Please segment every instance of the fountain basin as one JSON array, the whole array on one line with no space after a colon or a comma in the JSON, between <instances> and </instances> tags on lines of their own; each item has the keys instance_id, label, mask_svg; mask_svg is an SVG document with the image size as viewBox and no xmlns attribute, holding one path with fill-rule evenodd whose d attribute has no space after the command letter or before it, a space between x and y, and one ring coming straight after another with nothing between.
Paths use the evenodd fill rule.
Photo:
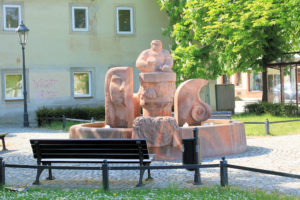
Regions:
<instances>
[{"instance_id":1,"label":"fountain basin","mask_svg":"<svg viewBox=\"0 0 300 200\"><path fill-rule=\"evenodd\" d=\"M194 127L198 127L199 145L199 151L202 158L206 158L210 157L231 155L244 152L247 150L247 146L245 132L244 123L240 121L232 120L210 119L209 120L202 122L200 126L179 127L179 134L182 139L189 138L193 138L193 131ZM70 138L122 138L126 139L132 137L133 128L105 128L105 122L101 122L99 123L91 123L75 125L70 128ZM149 152L156 154L155 160L182 160L182 152L180 147L166 146L161 147L155 147L149 148Z\"/></svg>"},{"instance_id":2,"label":"fountain basin","mask_svg":"<svg viewBox=\"0 0 300 200\"><path fill-rule=\"evenodd\" d=\"M127 139L132 138L132 128L104 128L106 124L104 123L106 122L98 122L96 123L87 123L75 125L70 128L69 133L69 138L76 139L74 138L81 139L86 139L95 138L99 139L112 138L116 138Z\"/></svg>"},{"instance_id":3,"label":"fountain basin","mask_svg":"<svg viewBox=\"0 0 300 200\"><path fill-rule=\"evenodd\" d=\"M199 135L198 134L199 140L199 151L203 158L230 155L245 152L247 149L246 137L245 132L244 123L240 121L232 120L225 120L212 119L202 122L202 126L197 126ZM180 131L183 138L193 138L193 126L190 127L180 127ZM213 123L214 125L203 126L203 124L209 124Z\"/></svg>"}]
</instances>

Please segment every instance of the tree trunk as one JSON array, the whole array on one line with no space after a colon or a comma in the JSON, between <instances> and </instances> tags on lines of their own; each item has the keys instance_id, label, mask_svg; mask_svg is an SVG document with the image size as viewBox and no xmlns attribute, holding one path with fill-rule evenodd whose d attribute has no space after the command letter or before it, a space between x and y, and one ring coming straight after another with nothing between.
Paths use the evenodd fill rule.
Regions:
<instances>
[{"instance_id":1,"label":"tree trunk","mask_svg":"<svg viewBox=\"0 0 300 200\"><path fill-rule=\"evenodd\" d=\"M265 63L263 67L262 77L262 81L263 85L262 84L263 89L262 100L262 102L268 102L268 77L267 70L267 66Z\"/></svg>"}]
</instances>

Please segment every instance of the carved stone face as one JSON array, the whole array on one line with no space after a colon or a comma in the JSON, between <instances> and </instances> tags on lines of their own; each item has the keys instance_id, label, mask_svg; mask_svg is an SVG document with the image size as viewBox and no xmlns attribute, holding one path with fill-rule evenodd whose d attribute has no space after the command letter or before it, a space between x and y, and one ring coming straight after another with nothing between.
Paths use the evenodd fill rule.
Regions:
<instances>
[{"instance_id":1,"label":"carved stone face","mask_svg":"<svg viewBox=\"0 0 300 200\"><path fill-rule=\"evenodd\" d=\"M162 42L159 40L153 40L151 43L151 49L154 51L158 52L162 50Z\"/></svg>"},{"instance_id":2,"label":"carved stone face","mask_svg":"<svg viewBox=\"0 0 300 200\"><path fill-rule=\"evenodd\" d=\"M124 90L125 85L125 81L122 80L121 77L117 76L118 75L113 75L110 82L110 88L109 86L111 102L116 105L126 104L125 103L124 101L125 97Z\"/></svg>"}]
</instances>

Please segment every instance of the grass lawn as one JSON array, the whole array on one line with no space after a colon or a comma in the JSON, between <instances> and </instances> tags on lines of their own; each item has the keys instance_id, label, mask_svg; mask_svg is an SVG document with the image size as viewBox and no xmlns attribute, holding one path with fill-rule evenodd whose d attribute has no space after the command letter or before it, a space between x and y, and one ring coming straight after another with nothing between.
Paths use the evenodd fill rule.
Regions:
<instances>
[{"instance_id":1,"label":"grass lawn","mask_svg":"<svg viewBox=\"0 0 300 200\"><path fill-rule=\"evenodd\" d=\"M62 130L62 121L54 121L50 124L46 124L38 128L43 128L55 130ZM64 129L68 131L71 126L82 123L84 122L76 122L70 121L66 121L66 128Z\"/></svg>"},{"instance_id":2,"label":"grass lawn","mask_svg":"<svg viewBox=\"0 0 300 200\"><path fill-rule=\"evenodd\" d=\"M245 122L265 122L267 118L270 122L277 121L283 121L296 119L300 119L299 117L282 117L274 116L267 114L262 115L248 114L239 114L231 116L233 120L237 120ZM270 135L273 136L283 135L294 134L300 134L300 121L296 121L298 122L279 123L275 124L270 124ZM245 129L247 137L248 136L266 136L265 129L265 124L245 124Z\"/></svg>"},{"instance_id":3,"label":"grass lawn","mask_svg":"<svg viewBox=\"0 0 300 200\"><path fill-rule=\"evenodd\" d=\"M265 200L273 199L271 200L294 199L300 199L299 197L293 196L287 196L277 193L266 193L262 191L258 190L247 190L239 189L232 187L228 187L222 188L218 186L212 187L201 187L198 189L185 189L171 188L173 187L162 189L143 189L141 188L128 190L114 191L104 192L103 190L81 189L72 189L74 190L66 189L51 189L53 190L47 189L31 188L27 191L23 192L9 192L4 189L0 190L0 199L18 199L22 200L45 199L65 200L94 199L150 199L156 200L159 199L164 199L168 200L173 199L179 200L180 199L211 199L222 200L226 199L237 200L245 199L250 200Z\"/></svg>"},{"instance_id":4,"label":"grass lawn","mask_svg":"<svg viewBox=\"0 0 300 200\"><path fill-rule=\"evenodd\" d=\"M46 124L42 126L41 126L38 128L43 128L55 130L62 130L62 121L54 121L50 124ZM65 130L68 131L71 126L78 124L86 123L88 122L78 122L70 121L66 121L66 126Z\"/></svg>"},{"instance_id":5,"label":"grass lawn","mask_svg":"<svg viewBox=\"0 0 300 200\"><path fill-rule=\"evenodd\" d=\"M247 114L243 113L245 114L239 114L231 116L233 120L239 120L245 122L265 122L267 118L270 122L275 121L283 121L296 119L300 119L299 117L285 117L273 116L268 114L260 115L251 114ZM275 124L270 124L270 134L271 136L275 136L293 134L300 134L300 121L296 122L281 123ZM265 124L245 124L245 129L247 137L248 136L267 136L265 132ZM44 128L58 130L62 130L62 122L60 121L55 121L51 123L51 124L43 126L39 128ZM72 125L83 123L82 122L78 122L66 121L66 129L65 129L67 132Z\"/></svg>"}]
</instances>

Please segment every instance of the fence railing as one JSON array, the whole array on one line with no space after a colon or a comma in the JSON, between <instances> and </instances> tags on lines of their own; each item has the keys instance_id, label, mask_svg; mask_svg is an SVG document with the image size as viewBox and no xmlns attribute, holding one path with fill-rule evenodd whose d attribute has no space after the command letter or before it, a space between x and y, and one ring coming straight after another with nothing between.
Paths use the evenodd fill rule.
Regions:
<instances>
[{"instance_id":1,"label":"fence railing","mask_svg":"<svg viewBox=\"0 0 300 200\"><path fill-rule=\"evenodd\" d=\"M51 117L41 118L44 119L57 120L62 121L62 129L65 130L66 126L66 121L82 122L89 123L98 122L97 120L96 122L93 116L90 120L80 119L66 118L64 114L62 117ZM270 124L282 123L286 123L300 121L300 119L291 120L279 121L274 121L270 122L267 118L265 121L266 122L244 122L244 124L264 124L265 126L265 133L269 135L270 133ZM211 115L210 119L231 119L231 112L223 111L221 112L212 112L212 117Z\"/></svg>"},{"instance_id":2,"label":"fence railing","mask_svg":"<svg viewBox=\"0 0 300 200\"><path fill-rule=\"evenodd\" d=\"M283 123L293 122L300 121L300 119L293 120L277 121L270 122L267 118L265 121L266 122L244 122L244 124L265 124L265 132L266 134L270 134L270 124Z\"/></svg>"},{"instance_id":3,"label":"fence railing","mask_svg":"<svg viewBox=\"0 0 300 200\"><path fill-rule=\"evenodd\" d=\"M65 130L66 126L66 122L68 121L81 122L88 123L99 122L95 120L93 116L90 120L80 119L76 119L64 117L66 116L64 115L61 117L45 117L40 119L45 119L58 121L62 121L62 129Z\"/></svg>"},{"instance_id":4,"label":"fence railing","mask_svg":"<svg viewBox=\"0 0 300 200\"><path fill-rule=\"evenodd\" d=\"M109 172L113 170L138 170L142 169L147 170L147 169L154 170L182 169L196 169L200 170L202 168L220 168L220 185L225 186L229 184L228 179L229 175L228 168L249 171L266 174L279 176L291 178L300 179L300 175L268 170L248 167L228 164L227 160L223 157L219 164L186 164L180 165L160 166L162 165L156 166L111 166L106 162L105 162L99 167L65 166L56 166L46 165L42 166L38 165L29 165L9 164L5 164L5 161L0 156L0 186L3 186L5 183L5 168L25 168L36 169L40 168L44 169L69 170L101 170L102 172L103 186L104 190L109 190ZM194 185L199 180L201 184L201 179L197 180L196 177L196 170L195 170L194 181Z\"/></svg>"}]
</instances>

